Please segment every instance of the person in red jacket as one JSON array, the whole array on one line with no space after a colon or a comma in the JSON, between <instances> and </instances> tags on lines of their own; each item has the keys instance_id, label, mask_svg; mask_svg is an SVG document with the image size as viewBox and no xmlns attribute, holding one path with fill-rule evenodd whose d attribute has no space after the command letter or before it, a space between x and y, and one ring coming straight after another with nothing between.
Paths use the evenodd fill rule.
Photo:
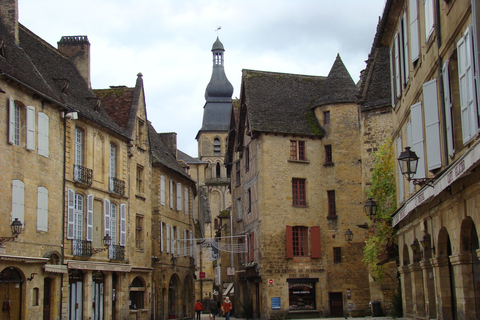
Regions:
<instances>
[{"instance_id":1,"label":"person in red jacket","mask_svg":"<svg viewBox=\"0 0 480 320\"><path fill-rule=\"evenodd\" d=\"M203 305L202 304L198 299L195 305L194 309L196 313L196 320L201 320L201 313L203 309Z\"/></svg>"},{"instance_id":2,"label":"person in red jacket","mask_svg":"<svg viewBox=\"0 0 480 320\"><path fill-rule=\"evenodd\" d=\"M230 312L232 308L232 304L229 299L229 297L227 296L222 304L222 310L224 314L226 320L229 320L230 318Z\"/></svg>"}]
</instances>

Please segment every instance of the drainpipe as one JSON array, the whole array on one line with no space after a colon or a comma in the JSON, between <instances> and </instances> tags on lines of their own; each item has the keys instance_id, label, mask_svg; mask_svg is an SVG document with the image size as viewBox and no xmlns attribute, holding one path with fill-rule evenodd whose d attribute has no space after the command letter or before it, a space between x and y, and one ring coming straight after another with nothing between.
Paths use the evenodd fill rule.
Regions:
<instances>
[{"instance_id":1,"label":"drainpipe","mask_svg":"<svg viewBox=\"0 0 480 320\"><path fill-rule=\"evenodd\" d=\"M65 218L66 196L65 192L66 188L66 143L67 139L66 134L66 126L67 120L65 117L63 120L64 139L63 144L63 199L62 204L63 202L62 215L62 225L61 256L61 265L64 265L65 261L64 257L65 253L64 247L65 245ZM59 319L62 319L62 312L63 306L62 299L64 275L65 274L61 273L60 297L59 315ZM66 109L65 112L69 112Z\"/></svg>"}]
</instances>

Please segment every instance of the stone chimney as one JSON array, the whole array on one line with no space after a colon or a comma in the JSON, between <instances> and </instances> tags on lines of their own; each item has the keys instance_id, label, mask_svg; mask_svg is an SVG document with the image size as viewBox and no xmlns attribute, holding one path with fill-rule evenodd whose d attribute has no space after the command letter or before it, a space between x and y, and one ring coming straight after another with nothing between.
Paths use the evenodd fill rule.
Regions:
<instances>
[{"instance_id":1,"label":"stone chimney","mask_svg":"<svg viewBox=\"0 0 480 320\"><path fill-rule=\"evenodd\" d=\"M177 133L173 132L169 132L171 133L160 133L158 134L159 136L166 145L169 150L175 155L175 158L177 158Z\"/></svg>"},{"instance_id":2,"label":"stone chimney","mask_svg":"<svg viewBox=\"0 0 480 320\"><path fill-rule=\"evenodd\" d=\"M63 36L58 43L58 50L69 58L73 62L80 74L86 82L89 88L91 88L90 75L90 44L87 36Z\"/></svg>"},{"instance_id":3,"label":"stone chimney","mask_svg":"<svg viewBox=\"0 0 480 320\"><path fill-rule=\"evenodd\" d=\"M15 44L19 44L18 18L18 0L0 0L0 17L1 21L6 27L8 32L15 40Z\"/></svg>"}]
</instances>

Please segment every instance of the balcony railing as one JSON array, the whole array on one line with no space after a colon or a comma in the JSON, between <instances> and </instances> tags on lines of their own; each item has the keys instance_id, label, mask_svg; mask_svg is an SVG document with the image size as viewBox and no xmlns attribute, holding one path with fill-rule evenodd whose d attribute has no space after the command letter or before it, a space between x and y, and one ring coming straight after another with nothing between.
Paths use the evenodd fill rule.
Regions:
<instances>
[{"instance_id":1,"label":"balcony railing","mask_svg":"<svg viewBox=\"0 0 480 320\"><path fill-rule=\"evenodd\" d=\"M84 240L78 239L73 239L72 242L72 251L74 256L87 257L91 257L92 255L92 243L93 242Z\"/></svg>"},{"instance_id":2,"label":"balcony railing","mask_svg":"<svg viewBox=\"0 0 480 320\"><path fill-rule=\"evenodd\" d=\"M118 195L123 196L125 195L125 181L118 179L114 177L110 177L110 181L109 188L110 192L112 192Z\"/></svg>"},{"instance_id":3,"label":"balcony railing","mask_svg":"<svg viewBox=\"0 0 480 320\"><path fill-rule=\"evenodd\" d=\"M109 254L109 259L114 260L124 261L125 259L125 247L123 246L115 245L111 245L108 250Z\"/></svg>"},{"instance_id":4,"label":"balcony railing","mask_svg":"<svg viewBox=\"0 0 480 320\"><path fill-rule=\"evenodd\" d=\"M92 185L93 170L79 165L74 165L73 170L74 168L73 174L74 172L74 181L85 185L90 186Z\"/></svg>"}]
</instances>

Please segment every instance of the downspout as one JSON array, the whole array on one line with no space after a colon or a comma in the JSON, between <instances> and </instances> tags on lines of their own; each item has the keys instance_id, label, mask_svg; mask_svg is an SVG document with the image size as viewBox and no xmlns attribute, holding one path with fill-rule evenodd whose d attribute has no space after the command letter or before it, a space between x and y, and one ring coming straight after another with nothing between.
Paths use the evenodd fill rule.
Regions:
<instances>
[{"instance_id":1,"label":"downspout","mask_svg":"<svg viewBox=\"0 0 480 320\"><path fill-rule=\"evenodd\" d=\"M64 118L63 124L64 130L63 153L63 197L62 220L62 233L61 248L61 265L64 265L65 261L64 257L65 235L65 218L66 196L65 192L66 188L66 143L67 139L66 130L67 126L66 125L67 120L68 119ZM61 273L60 297L59 319L62 319L62 313L63 305L62 301L63 293L63 287L64 275L65 274Z\"/></svg>"}]
</instances>

